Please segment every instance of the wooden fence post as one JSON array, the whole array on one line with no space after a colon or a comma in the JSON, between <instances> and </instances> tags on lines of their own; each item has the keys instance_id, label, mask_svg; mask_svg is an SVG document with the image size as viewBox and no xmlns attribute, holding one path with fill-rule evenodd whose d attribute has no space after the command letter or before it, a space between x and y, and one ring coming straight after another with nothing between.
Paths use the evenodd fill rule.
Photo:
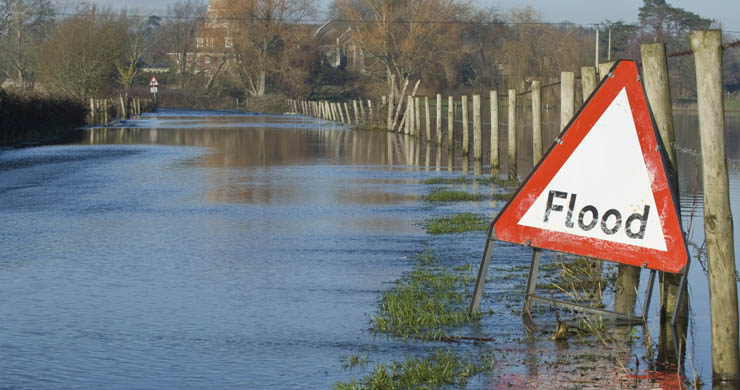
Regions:
<instances>
[{"instance_id":1,"label":"wooden fence post","mask_svg":"<svg viewBox=\"0 0 740 390\"><path fill-rule=\"evenodd\" d=\"M697 90L702 166L702 176L704 191L704 222L712 333L712 359L713 381L740 381L740 360L738 348L738 305L732 217L730 206L728 176L725 142L723 97L722 92L722 39L720 30L700 31L691 32L690 37L696 65Z\"/></svg>"},{"instance_id":2,"label":"wooden fence post","mask_svg":"<svg viewBox=\"0 0 740 390\"><path fill-rule=\"evenodd\" d=\"M436 112L436 134L437 144L440 145L442 144L442 116L441 118L442 110L441 106L442 102L442 96L438 93L436 96L436 108L435 106Z\"/></svg>"},{"instance_id":3,"label":"wooden fence post","mask_svg":"<svg viewBox=\"0 0 740 390\"><path fill-rule=\"evenodd\" d=\"M601 80L608 75L608 73L611 68L614 64L616 62L613 61L609 62L600 63L598 67L599 73L599 80Z\"/></svg>"},{"instance_id":4,"label":"wooden fence post","mask_svg":"<svg viewBox=\"0 0 740 390\"><path fill-rule=\"evenodd\" d=\"M427 142L431 142L431 122L430 113L429 100L428 96L424 96L425 116L425 137ZM429 150L428 148L427 151Z\"/></svg>"},{"instance_id":5,"label":"wooden fence post","mask_svg":"<svg viewBox=\"0 0 740 390\"><path fill-rule=\"evenodd\" d=\"M349 124L352 124L350 113L349 109L348 102L344 102L343 105L345 110L347 122L345 123ZM357 124L358 123L356 117L355 120L355 124Z\"/></svg>"},{"instance_id":6,"label":"wooden fence post","mask_svg":"<svg viewBox=\"0 0 740 390\"><path fill-rule=\"evenodd\" d=\"M414 136L419 137L421 136L421 125L420 114L421 116L420 109L420 98L418 97L414 97L414 116L415 120L414 125Z\"/></svg>"},{"instance_id":7,"label":"wooden fence post","mask_svg":"<svg viewBox=\"0 0 740 390\"><path fill-rule=\"evenodd\" d=\"M119 95L121 107L121 119L127 119L129 114L127 108L127 97L126 99L121 95Z\"/></svg>"},{"instance_id":8,"label":"wooden fence post","mask_svg":"<svg viewBox=\"0 0 740 390\"><path fill-rule=\"evenodd\" d=\"M588 98L595 88L596 84L596 71L594 67L589 66L581 67L581 84L582 90L583 100L584 104Z\"/></svg>"},{"instance_id":9,"label":"wooden fence post","mask_svg":"<svg viewBox=\"0 0 740 390\"><path fill-rule=\"evenodd\" d=\"M102 117L103 121L102 124L107 124L109 121L109 113L108 111L109 107L108 103L108 99L103 99L103 113Z\"/></svg>"},{"instance_id":10,"label":"wooden fence post","mask_svg":"<svg viewBox=\"0 0 740 390\"><path fill-rule=\"evenodd\" d=\"M392 131L393 113L394 103L395 105L394 100L393 92L391 89L391 93L388 95L387 118L387 129L388 131Z\"/></svg>"},{"instance_id":11,"label":"wooden fence post","mask_svg":"<svg viewBox=\"0 0 740 390\"><path fill-rule=\"evenodd\" d=\"M573 72L561 72L561 107L560 126L560 130L563 130L570 121L574 114L575 110L575 77Z\"/></svg>"},{"instance_id":12,"label":"wooden fence post","mask_svg":"<svg viewBox=\"0 0 740 390\"><path fill-rule=\"evenodd\" d=\"M469 131L468 104L468 96L466 95L461 96L462 120L462 154L467 157L469 154Z\"/></svg>"},{"instance_id":13,"label":"wooden fence post","mask_svg":"<svg viewBox=\"0 0 740 390\"><path fill-rule=\"evenodd\" d=\"M396 86L396 79L395 74L391 74L391 80L390 91L388 97L388 104L387 111L388 109L387 128L388 131L393 131L393 111L395 103L395 95L394 97Z\"/></svg>"},{"instance_id":14,"label":"wooden fence post","mask_svg":"<svg viewBox=\"0 0 740 390\"><path fill-rule=\"evenodd\" d=\"M638 267L622 264L618 264L617 269L617 276L616 289L614 301L614 309L618 312L628 314L632 314L634 310L634 306L637 296L637 288L639 281L641 269ZM614 62L599 63L599 74L600 80L607 76Z\"/></svg>"},{"instance_id":15,"label":"wooden fence post","mask_svg":"<svg viewBox=\"0 0 740 390\"><path fill-rule=\"evenodd\" d=\"M490 131L491 131L490 138L490 159L491 169L497 171L500 165L499 152L499 122L498 99L498 95L496 90L490 90L490 116L491 120Z\"/></svg>"},{"instance_id":16,"label":"wooden fence post","mask_svg":"<svg viewBox=\"0 0 740 390\"><path fill-rule=\"evenodd\" d=\"M406 79L400 95L398 99L398 104L393 121L391 127L391 132L395 129L401 109L403 105L403 101L406 89L408 85L408 79ZM400 133L400 129L399 127L399 131Z\"/></svg>"},{"instance_id":17,"label":"wooden fence post","mask_svg":"<svg viewBox=\"0 0 740 390\"><path fill-rule=\"evenodd\" d=\"M92 125L95 125L96 124L95 119L96 121L96 113L95 100L94 98L90 98L90 121Z\"/></svg>"},{"instance_id":18,"label":"wooden fence post","mask_svg":"<svg viewBox=\"0 0 740 390\"><path fill-rule=\"evenodd\" d=\"M508 146L508 169L510 178L517 178L517 156L516 123L516 109L517 99L516 90L510 88L508 91Z\"/></svg>"},{"instance_id":19,"label":"wooden fence post","mask_svg":"<svg viewBox=\"0 0 740 390\"><path fill-rule=\"evenodd\" d=\"M532 127L533 143L532 147L533 153L533 163L536 165L541 160L543 151L542 117L541 100L542 96L541 89L541 85L539 80L534 80L531 87L532 121Z\"/></svg>"},{"instance_id":20,"label":"wooden fence post","mask_svg":"<svg viewBox=\"0 0 740 390\"><path fill-rule=\"evenodd\" d=\"M407 98L407 114L405 119L406 121L406 130L405 134L412 135L414 131L413 126L415 121L414 118L414 111L413 113L414 105L414 97L410 95Z\"/></svg>"},{"instance_id":21,"label":"wooden fence post","mask_svg":"<svg viewBox=\"0 0 740 390\"><path fill-rule=\"evenodd\" d=\"M482 161L482 137L481 114L481 102L480 95L475 94L477 95L473 95L473 157L474 161Z\"/></svg>"},{"instance_id":22,"label":"wooden fence post","mask_svg":"<svg viewBox=\"0 0 740 390\"><path fill-rule=\"evenodd\" d=\"M355 123L359 123L360 122L360 118L359 116L357 100L354 100L352 101L353 105L353 109L354 113Z\"/></svg>"},{"instance_id":23,"label":"wooden fence post","mask_svg":"<svg viewBox=\"0 0 740 390\"><path fill-rule=\"evenodd\" d=\"M448 134L448 147L452 150L454 150L454 100L453 96L448 96L448 119L447 124Z\"/></svg>"},{"instance_id":24,"label":"wooden fence post","mask_svg":"<svg viewBox=\"0 0 740 390\"><path fill-rule=\"evenodd\" d=\"M661 43L641 44L641 54L643 65L644 84L651 110L662 139L668 161L668 178L678 202L680 208L678 181L673 117L665 45ZM671 273L662 273L660 280L660 316L661 320L659 338L659 361L677 363L678 353L675 349L673 339L673 330L669 320L673 317L679 291L680 275ZM682 298L682 306L679 311L679 334L677 339L683 342L685 352L685 338L688 320L688 295ZM679 211L678 216L680 221L681 214Z\"/></svg>"}]
</instances>

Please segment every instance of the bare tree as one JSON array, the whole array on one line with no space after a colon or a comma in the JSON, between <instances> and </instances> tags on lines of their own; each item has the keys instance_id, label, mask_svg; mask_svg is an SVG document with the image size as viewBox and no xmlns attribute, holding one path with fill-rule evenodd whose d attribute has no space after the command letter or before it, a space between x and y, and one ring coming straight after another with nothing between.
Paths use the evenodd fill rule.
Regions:
<instances>
[{"instance_id":1,"label":"bare tree","mask_svg":"<svg viewBox=\"0 0 740 390\"><path fill-rule=\"evenodd\" d=\"M418 78L441 69L449 70L454 67L452 63L464 48L460 45L461 18L468 5L451 0L336 0L334 7L335 16L350 21L355 32L355 38L368 60L368 67L376 66L375 72L381 73L390 86L391 75L396 75L399 80Z\"/></svg>"},{"instance_id":2,"label":"bare tree","mask_svg":"<svg viewBox=\"0 0 740 390\"><path fill-rule=\"evenodd\" d=\"M195 40L198 30L203 24L204 18L207 10L207 6L199 0L183 0L167 6L166 17L164 22L159 30L159 40L171 58L179 76L180 83L180 87L184 87L192 73L192 61L195 57L197 49Z\"/></svg>"},{"instance_id":3,"label":"bare tree","mask_svg":"<svg viewBox=\"0 0 740 390\"><path fill-rule=\"evenodd\" d=\"M121 44L121 55L114 64L117 72L116 81L122 85L126 96L128 96L128 90L139 71L142 57L153 46L154 41L151 37L151 25L152 17L144 20L136 16L130 16L126 10L122 10L118 18L119 28L124 34Z\"/></svg>"},{"instance_id":4,"label":"bare tree","mask_svg":"<svg viewBox=\"0 0 740 390\"><path fill-rule=\"evenodd\" d=\"M277 69L282 56L288 52L294 52L300 40L302 29L299 22L306 17L316 14L316 0L230 0L226 2L225 11L234 17L234 21L230 26L230 32L233 36L233 68L238 78L250 95L255 96L261 96L265 94L267 76L270 69Z\"/></svg>"},{"instance_id":5,"label":"bare tree","mask_svg":"<svg viewBox=\"0 0 740 390\"><path fill-rule=\"evenodd\" d=\"M41 46L38 66L39 78L47 90L81 99L85 99L93 94L101 92L115 73L114 64L121 56L121 43L125 38L125 33L118 18L109 8L101 11L94 7L80 9L76 14L60 21Z\"/></svg>"},{"instance_id":6,"label":"bare tree","mask_svg":"<svg viewBox=\"0 0 740 390\"><path fill-rule=\"evenodd\" d=\"M0 5L0 54L0 67L5 77L12 80L17 87L29 89L33 88L33 72L39 43L53 23L53 7L49 0L1 0Z\"/></svg>"}]
</instances>

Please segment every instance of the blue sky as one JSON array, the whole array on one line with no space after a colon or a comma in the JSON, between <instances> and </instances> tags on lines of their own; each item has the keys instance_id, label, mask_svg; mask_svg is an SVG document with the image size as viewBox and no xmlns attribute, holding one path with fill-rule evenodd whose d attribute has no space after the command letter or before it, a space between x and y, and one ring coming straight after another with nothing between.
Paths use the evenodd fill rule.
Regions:
<instances>
[{"instance_id":1,"label":"blue sky","mask_svg":"<svg viewBox=\"0 0 740 390\"><path fill-rule=\"evenodd\" d=\"M608 19L612 21L622 20L628 23L637 22L637 15L639 7L643 4L643 0L614 0L610 1L598 0L472 0L474 5L485 8L494 7L503 12L516 8L522 8L530 5L541 11L544 20L551 22L569 21L579 24L591 24L600 22ZM704 17L720 20L724 30L737 32L740 36L740 0L668 0L669 4L694 12ZM143 13L161 14L171 0L93 0L99 4L137 9ZM325 6L332 0L318 0Z\"/></svg>"},{"instance_id":2,"label":"blue sky","mask_svg":"<svg viewBox=\"0 0 740 390\"><path fill-rule=\"evenodd\" d=\"M530 5L541 11L545 20L557 22L566 20L580 24L588 24L597 23L607 19L613 21L622 20L628 23L638 22L638 9L643 5L643 0L616 0L610 1L594 0L478 0L473 2L479 6L488 7L493 6L503 10L523 7ZM740 33L740 1L736 0L667 0L668 4L696 13L703 17L719 20L722 24L724 30L731 30Z\"/></svg>"}]
</instances>

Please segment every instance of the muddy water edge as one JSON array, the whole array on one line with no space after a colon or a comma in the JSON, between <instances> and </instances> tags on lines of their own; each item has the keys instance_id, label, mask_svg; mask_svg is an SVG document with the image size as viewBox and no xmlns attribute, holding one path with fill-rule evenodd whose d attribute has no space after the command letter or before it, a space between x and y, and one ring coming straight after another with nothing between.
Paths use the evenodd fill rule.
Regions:
<instances>
[{"instance_id":1,"label":"muddy water edge","mask_svg":"<svg viewBox=\"0 0 740 390\"><path fill-rule=\"evenodd\" d=\"M615 328L596 322L581 323L560 340L552 340L556 313L544 306L535 311L537 331L528 332L519 315L531 251L502 243L496 249L480 317L437 323L416 334L395 333L382 327L384 307L403 286L447 286L450 312L468 303L458 301L469 293L485 239L483 230L428 235L426 220L465 213L488 220L500 210L511 183L454 179L488 171L442 149L394 134L362 132L299 116L266 116L237 113L164 110L114 127L82 130L79 142L56 146L0 151L0 202L2 225L0 239L0 383L13 387L203 388L298 388L361 387L383 370L390 376L415 370L417 380L436 362L455 367L454 388L561 388L604 387L669 388L679 380L691 385L695 373L704 382L711 383L710 335L706 275L696 261L691 273L692 318L684 379L649 371L653 343L657 339L654 310L646 333L640 328ZM703 240L696 114L680 111L676 117L683 218L698 248ZM740 115L728 114L727 131L733 207L740 203ZM540 287L562 295L550 282L562 282L560 263L572 261L546 252ZM461 201L435 201L427 196L446 189L480 195ZM523 146L519 152L521 176L531 167L531 153ZM612 292L606 288L603 301L609 305ZM546 114L545 130L555 126Z\"/></svg>"}]
</instances>

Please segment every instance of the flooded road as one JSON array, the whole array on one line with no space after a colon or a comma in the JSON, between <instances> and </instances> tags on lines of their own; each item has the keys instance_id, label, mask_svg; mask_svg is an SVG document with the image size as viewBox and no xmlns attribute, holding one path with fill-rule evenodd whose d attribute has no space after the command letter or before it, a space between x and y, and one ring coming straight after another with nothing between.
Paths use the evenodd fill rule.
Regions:
<instances>
[{"instance_id":1,"label":"flooded road","mask_svg":"<svg viewBox=\"0 0 740 390\"><path fill-rule=\"evenodd\" d=\"M350 352L372 350L372 362L424 352L426 347L387 339L367 331L381 292L411 267L409 256L431 248L455 264L479 264L484 238L483 231L449 236L428 236L420 224L429 216L468 210L494 216L502 204L492 200L435 205L421 201L430 188L422 182L431 177L456 176L475 168L442 150L394 134L355 131L305 117L252 115L239 113L163 110L117 127L81 130L79 143L0 152L0 388L329 388L334 382L359 377L364 371L347 372L339 360ZM485 305L500 315L483 318L479 332L500 340L494 348L524 356L523 363L513 361L504 374L536 376L541 364L534 350L563 348L549 343L525 348L525 332L516 311L521 307L521 290L530 254L528 249L504 244L497 249L497 265L513 266L515 278L488 284ZM682 203L685 217L695 214L692 240L701 244L701 193L697 189L695 116L678 114ZM695 261L691 279L692 306L695 317L690 355L705 383L711 377L706 276ZM740 122L727 122L733 207L740 207ZM488 388L499 382L483 377L470 383L469 388ZM531 154L520 148L520 174L526 174ZM448 347L468 351L492 346L454 345ZM463 190L485 193L493 189L470 185Z\"/></svg>"}]
</instances>

